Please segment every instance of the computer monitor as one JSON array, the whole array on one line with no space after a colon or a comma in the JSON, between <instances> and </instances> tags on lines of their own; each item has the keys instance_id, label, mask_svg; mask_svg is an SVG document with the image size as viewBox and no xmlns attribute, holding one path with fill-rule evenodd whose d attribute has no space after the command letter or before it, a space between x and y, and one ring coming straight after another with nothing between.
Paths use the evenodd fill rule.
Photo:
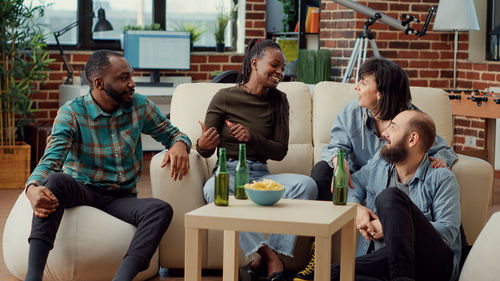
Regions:
<instances>
[{"instance_id":1,"label":"computer monitor","mask_svg":"<svg viewBox=\"0 0 500 281\"><path fill-rule=\"evenodd\" d=\"M124 56L129 62L134 69L151 70L151 83L159 83L159 70L186 70L190 69L190 32L152 31L136 30L127 30L124 34Z\"/></svg>"}]
</instances>

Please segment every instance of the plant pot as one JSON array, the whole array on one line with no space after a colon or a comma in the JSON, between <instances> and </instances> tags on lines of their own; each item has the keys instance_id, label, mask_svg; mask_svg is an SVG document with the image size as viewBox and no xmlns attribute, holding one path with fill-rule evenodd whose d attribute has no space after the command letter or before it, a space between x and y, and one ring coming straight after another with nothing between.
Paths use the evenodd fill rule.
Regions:
<instances>
[{"instance_id":1,"label":"plant pot","mask_svg":"<svg viewBox=\"0 0 500 281\"><path fill-rule=\"evenodd\" d=\"M0 146L0 189L23 189L30 174L30 145L22 142L12 146L3 145L5 146Z\"/></svg>"},{"instance_id":2,"label":"plant pot","mask_svg":"<svg viewBox=\"0 0 500 281\"><path fill-rule=\"evenodd\" d=\"M224 52L225 44L223 43L216 43L216 52Z\"/></svg>"}]
</instances>

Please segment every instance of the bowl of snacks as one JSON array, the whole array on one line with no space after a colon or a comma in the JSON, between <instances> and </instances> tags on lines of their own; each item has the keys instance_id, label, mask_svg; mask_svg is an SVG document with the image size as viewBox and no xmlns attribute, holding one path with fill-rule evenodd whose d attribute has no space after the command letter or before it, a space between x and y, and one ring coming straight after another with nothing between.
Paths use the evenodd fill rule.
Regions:
<instances>
[{"instance_id":1,"label":"bowl of snacks","mask_svg":"<svg viewBox=\"0 0 500 281\"><path fill-rule=\"evenodd\" d=\"M281 198L284 192L284 187L280 184L272 180L268 179L264 179L258 182L254 181L250 183L244 185L245 191L248 196L255 204L263 206L269 206L273 205L278 202Z\"/></svg>"}]
</instances>

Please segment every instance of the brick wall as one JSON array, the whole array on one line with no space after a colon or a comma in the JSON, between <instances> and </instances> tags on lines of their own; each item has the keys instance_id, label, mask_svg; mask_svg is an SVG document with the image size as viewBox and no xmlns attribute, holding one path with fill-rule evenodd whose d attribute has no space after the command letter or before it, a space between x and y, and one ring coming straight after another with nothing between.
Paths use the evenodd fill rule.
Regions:
<instances>
[{"instance_id":1,"label":"brick wall","mask_svg":"<svg viewBox=\"0 0 500 281\"><path fill-rule=\"evenodd\" d=\"M370 27L380 52L383 57L393 60L407 71L412 86L422 86L449 89L453 88L453 55L454 33L432 31L433 18L426 34L420 38L414 35L407 35L402 31L394 29L383 23L377 22ZM320 48L332 50L332 80L341 81L358 34L362 32L364 24L368 17L336 3L330 0L322 0L320 19ZM457 89L478 89L482 90L488 87L500 85L500 62L494 62L472 63L468 57L468 32L460 32L457 59ZM416 16L423 22L419 24L412 23L413 28L420 30L431 6L438 6L438 0L394 0L390 1L376 0L357 2L397 19L404 13ZM455 121L455 131L454 146L456 150L471 149L484 149L485 136L485 119L456 116ZM464 147L465 135L477 137L476 147ZM372 56L370 47L369 52L368 56Z\"/></svg>"},{"instance_id":2,"label":"brick wall","mask_svg":"<svg viewBox=\"0 0 500 281\"><path fill-rule=\"evenodd\" d=\"M215 71L239 70L243 55L232 52L223 53L209 52L193 52L191 55L191 65L189 71L161 71L161 75L188 76L192 77L193 82L206 82L212 79L211 73ZM48 79L45 84L38 83L35 85L38 92L33 95L34 107L40 110L32 117L37 121L50 121L55 118L59 105L58 101L59 97L58 86L63 83L63 78L66 76L59 51L50 51L50 57L57 60L49 65L50 69ZM245 43L254 37L265 38L265 0L246 0L246 20ZM69 62L73 66L74 72L74 76L80 76L83 71L85 64L92 51L65 51ZM138 71L134 75L148 75L147 72Z\"/></svg>"}]
</instances>

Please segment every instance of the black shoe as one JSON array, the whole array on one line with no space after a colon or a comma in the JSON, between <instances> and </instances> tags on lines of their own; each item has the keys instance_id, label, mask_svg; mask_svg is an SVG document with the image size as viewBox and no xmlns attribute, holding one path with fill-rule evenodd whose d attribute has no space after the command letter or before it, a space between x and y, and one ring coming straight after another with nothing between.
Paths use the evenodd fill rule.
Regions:
<instances>
[{"instance_id":1,"label":"black shoe","mask_svg":"<svg viewBox=\"0 0 500 281\"><path fill-rule=\"evenodd\" d=\"M239 268L239 281L256 281L258 280L258 276L257 271L255 268L250 265L251 263L249 264Z\"/></svg>"},{"instance_id":2,"label":"black shoe","mask_svg":"<svg viewBox=\"0 0 500 281\"><path fill-rule=\"evenodd\" d=\"M286 269L283 260L278 256L281 262L283 270L281 271L271 273L266 280L269 281L286 281Z\"/></svg>"},{"instance_id":3,"label":"black shoe","mask_svg":"<svg viewBox=\"0 0 500 281\"><path fill-rule=\"evenodd\" d=\"M286 279L285 268L283 271L275 272L270 275L267 279L269 281L286 281Z\"/></svg>"}]
</instances>

